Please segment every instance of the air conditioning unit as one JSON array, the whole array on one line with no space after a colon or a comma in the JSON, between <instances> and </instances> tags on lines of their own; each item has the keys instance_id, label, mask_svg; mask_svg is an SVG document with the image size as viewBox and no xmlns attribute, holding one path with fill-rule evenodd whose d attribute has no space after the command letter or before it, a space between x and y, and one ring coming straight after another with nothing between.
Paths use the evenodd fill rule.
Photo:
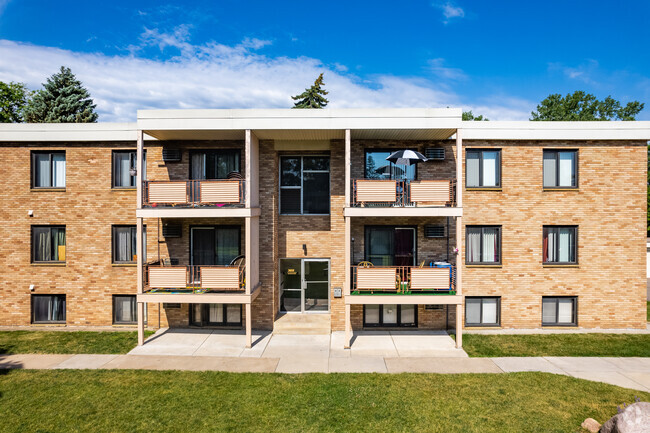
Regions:
<instances>
[{"instance_id":1,"label":"air conditioning unit","mask_svg":"<svg viewBox=\"0 0 650 433\"><path fill-rule=\"evenodd\" d=\"M163 148L162 153L163 161L166 162L180 162L182 158L182 153L180 149L167 148Z\"/></svg>"},{"instance_id":2,"label":"air conditioning unit","mask_svg":"<svg viewBox=\"0 0 650 433\"><path fill-rule=\"evenodd\" d=\"M427 159L432 160L438 161L445 160L445 148L439 147L431 147L425 149L425 156Z\"/></svg>"},{"instance_id":3,"label":"air conditioning unit","mask_svg":"<svg viewBox=\"0 0 650 433\"><path fill-rule=\"evenodd\" d=\"M445 226L443 225L425 225L424 229L424 233L426 238L441 238L445 237Z\"/></svg>"},{"instance_id":4,"label":"air conditioning unit","mask_svg":"<svg viewBox=\"0 0 650 433\"><path fill-rule=\"evenodd\" d=\"M182 226L179 224L163 224L163 226L162 233L164 238L177 238L181 237L182 233Z\"/></svg>"}]
</instances>

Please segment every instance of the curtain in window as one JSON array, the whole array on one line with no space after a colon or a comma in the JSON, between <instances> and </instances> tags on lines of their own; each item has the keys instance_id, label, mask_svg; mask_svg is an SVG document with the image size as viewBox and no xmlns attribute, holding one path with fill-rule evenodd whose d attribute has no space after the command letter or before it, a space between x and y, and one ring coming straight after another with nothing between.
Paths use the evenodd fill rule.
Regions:
<instances>
[{"instance_id":1,"label":"curtain in window","mask_svg":"<svg viewBox=\"0 0 650 433\"><path fill-rule=\"evenodd\" d=\"M65 321L65 296L35 296L32 298L33 306L33 313L34 315L33 320L36 322L50 322Z\"/></svg>"},{"instance_id":2,"label":"curtain in window","mask_svg":"<svg viewBox=\"0 0 650 433\"><path fill-rule=\"evenodd\" d=\"M482 300L483 318L482 324L497 324L497 299L491 298L485 298Z\"/></svg>"},{"instance_id":3,"label":"curtain in window","mask_svg":"<svg viewBox=\"0 0 650 433\"><path fill-rule=\"evenodd\" d=\"M383 324L397 324L397 315L398 305L394 305L390 304L392 305L384 305L383 308Z\"/></svg>"},{"instance_id":4,"label":"curtain in window","mask_svg":"<svg viewBox=\"0 0 650 433\"><path fill-rule=\"evenodd\" d=\"M498 229L494 228L483 228L483 251L482 262L498 262L498 244L497 246L498 238Z\"/></svg>"},{"instance_id":5,"label":"curtain in window","mask_svg":"<svg viewBox=\"0 0 650 433\"><path fill-rule=\"evenodd\" d=\"M217 238L216 243L216 247L217 265L228 265L233 259L239 255L240 247L240 237L239 230L234 228L228 229L218 228L216 234Z\"/></svg>"},{"instance_id":6,"label":"curtain in window","mask_svg":"<svg viewBox=\"0 0 650 433\"><path fill-rule=\"evenodd\" d=\"M556 299L543 299L542 308L542 323L556 323Z\"/></svg>"},{"instance_id":7,"label":"curtain in window","mask_svg":"<svg viewBox=\"0 0 650 433\"><path fill-rule=\"evenodd\" d=\"M34 187L48 187L52 186L51 183L50 160L49 161L50 155L48 154L34 154L36 169L35 183Z\"/></svg>"},{"instance_id":8,"label":"curtain in window","mask_svg":"<svg viewBox=\"0 0 650 433\"><path fill-rule=\"evenodd\" d=\"M557 232L552 229L545 229L546 233L545 240L545 244L544 246L546 250L544 262L557 262L558 258L556 253L557 249Z\"/></svg>"},{"instance_id":9,"label":"curtain in window","mask_svg":"<svg viewBox=\"0 0 650 433\"><path fill-rule=\"evenodd\" d=\"M52 261L52 251L51 236L49 228L40 228L34 228L35 244L36 244L34 260L37 261Z\"/></svg>"},{"instance_id":10,"label":"curtain in window","mask_svg":"<svg viewBox=\"0 0 650 433\"><path fill-rule=\"evenodd\" d=\"M51 228L52 238L52 247L53 245L52 252L53 260L58 261L63 259L63 257L60 257L60 252L65 253L66 237L64 228ZM62 250L58 247L63 247L63 252Z\"/></svg>"},{"instance_id":11,"label":"curtain in window","mask_svg":"<svg viewBox=\"0 0 650 433\"><path fill-rule=\"evenodd\" d=\"M202 310L203 304L193 304L191 305L192 309L193 324L198 325L202 325Z\"/></svg>"},{"instance_id":12,"label":"curtain in window","mask_svg":"<svg viewBox=\"0 0 650 433\"><path fill-rule=\"evenodd\" d=\"M556 186L556 152L544 152L543 157L543 187L551 187Z\"/></svg>"},{"instance_id":13,"label":"curtain in window","mask_svg":"<svg viewBox=\"0 0 650 433\"><path fill-rule=\"evenodd\" d=\"M191 160L191 171L193 180L199 180L206 179L206 153L193 153Z\"/></svg>"},{"instance_id":14,"label":"curtain in window","mask_svg":"<svg viewBox=\"0 0 650 433\"><path fill-rule=\"evenodd\" d=\"M221 179L225 179L229 173L234 172L239 172L239 152L227 152L217 154L215 164L216 162L215 172L216 170L216 178Z\"/></svg>"},{"instance_id":15,"label":"curtain in window","mask_svg":"<svg viewBox=\"0 0 650 433\"><path fill-rule=\"evenodd\" d=\"M210 323L222 323L223 321L223 305L221 304L208 304L208 308L209 314L208 314Z\"/></svg>"},{"instance_id":16,"label":"curtain in window","mask_svg":"<svg viewBox=\"0 0 650 433\"><path fill-rule=\"evenodd\" d=\"M573 261L571 258L572 240L572 236L573 230L569 228L559 228L559 241L558 262L569 262Z\"/></svg>"},{"instance_id":17,"label":"curtain in window","mask_svg":"<svg viewBox=\"0 0 650 433\"><path fill-rule=\"evenodd\" d=\"M466 298L466 323L473 324L479 324L481 317L481 299L470 299Z\"/></svg>"},{"instance_id":18,"label":"curtain in window","mask_svg":"<svg viewBox=\"0 0 650 433\"><path fill-rule=\"evenodd\" d=\"M400 324L415 324L415 305L400 305Z\"/></svg>"},{"instance_id":19,"label":"curtain in window","mask_svg":"<svg viewBox=\"0 0 650 433\"><path fill-rule=\"evenodd\" d=\"M557 300L558 302L558 317L557 322L563 324L568 324L573 322L573 299L567 298L561 298Z\"/></svg>"},{"instance_id":20,"label":"curtain in window","mask_svg":"<svg viewBox=\"0 0 650 433\"><path fill-rule=\"evenodd\" d=\"M479 179L479 160L479 152L469 152L469 150L466 154L466 181L468 187L476 187L480 186Z\"/></svg>"},{"instance_id":21,"label":"curtain in window","mask_svg":"<svg viewBox=\"0 0 650 433\"><path fill-rule=\"evenodd\" d=\"M125 187L132 186L131 181L130 171L131 165L131 159L129 153L121 152L116 152L113 154L114 168L114 181L116 187Z\"/></svg>"},{"instance_id":22,"label":"curtain in window","mask_svg":"<svg viewBox=\"0 0 650 433\"><path fill-rule=\"evenodd\" d=\"M52 155L52 167L53 173L52 177L53 183L52 187L65 187L66 167L65 154L56 154L56 153Z\"/></svg>"},{"instance_id":23,"label":"curtain in window","mask_svg":"<svg viewBox=\"0 0 650 433\"><path fill-rule=\"evenodd\" d=\"M226 307L226 322L229 323L240 323L241 321L241 306L238 304L227 304Z\"/></svg>"},{"instance_id":24,"label":"curtain in window","mask_svg":"<svg viewBox=\"0 0 650 433\"><path fill-rule=\"evenodd\" d=\"M379 324L380 305L365 305L365 323L368 324Z\"/></svg>"},{"instance_id":25,"label":"curtain in window","mask_svg":"<svg viewBox=\"0 0 650 433\"><path fill-rule=\"evenodd\" d=\"M376 266L389 266L393 265L394 241L394 228L372 228L367 230L367 251L368 249L367 259Z\"/></svg>"},{"instance_id":26,"label":"curtain in window","mask_svg":"<svg viewBox=\"0 0 650 433\"><path fill-rule=\"evenodd\" d=\"M490 151L483 151L483 186L488 187L497 186L498 155L498 152Z\"/></svg>"},{"instance_id":27,"label":"curtain in window","mask_svg":"<svg viewBox=\"0 0 650 433\"><path fill-rule=\"evenodd\" d=\"M574 186L575 184L574 162L575 158L575 152L558 152L559 160L559 186L566 187Z\"/></svg>"},{"instance_id":28,"label":"curtain in window","mask_svg":"<svg viewBox=\"0 0 650 433\"><path fill-rule=\"evenodd\" d=\"M116 230L116 261L132 261L133 250L131 249L133 245L134 240L131 235L131 229L128 227L117 227Z\"/></svg>"},{"instance_id":29,"label":"curtain in window","mask_svg":"<svg viewBox=\"0 0 650 433\"><path fill-rule=\"evenodd\" d=\"M467 231L468 242L467 243L468 247L467 252L467 262L481 262L481 253L480 249L481 241L481 229L472 228L468 228Z\"/></svg>"},{"instance_id":30,"label":"curtain in window","mask_svg":"<svg viewBox=\"0 0 650 433\"><path fill-rule=\"evenodd\" d=\"M115 319L114 319L116 323L132 323L137 322L137 301L135 296L116 296L115 299Z\"/></svg>"}]
</instances>

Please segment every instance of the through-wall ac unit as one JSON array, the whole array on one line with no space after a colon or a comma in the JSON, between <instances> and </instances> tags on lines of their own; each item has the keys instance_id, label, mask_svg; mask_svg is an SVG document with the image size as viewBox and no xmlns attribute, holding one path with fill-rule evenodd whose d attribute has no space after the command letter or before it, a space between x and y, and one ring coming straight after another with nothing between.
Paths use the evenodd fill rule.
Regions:
<instances>
[{"instance_id":1,"label":"through-wall ac unit","mask_svg":"<svg viewBox=\"0 0 650 433\"><path fill-rule=\"evenodd\" d=\"M445 226L443 225L425 225L424 229L424 233L426 238L440 238L445 237Z\"/></svg>"},{"instance_id":2,"label":"through-wall ac unit","mask_svg":"<svg viewBox=\"0 0 650 433\"><path fill-rule=\"evenodd\" d=\"M166 162L180 162L182 158L182 153L180 149L170 148L163 148L162 153L163 161Z\"/></svg>"},{"instance_id":3,"label":"through-wall ac unit","mask_svg":"<svg viewBox=\"0 0 650 433\"><path fill-rule=\"evenodd\" d=\"M445 148L439 147L431 147L425 149L425 157L430 160L438 161L445 160Z\"/></svg>"},{"instance_id":4,"label":"through-wall ac unit","mask_svg":"<svg viewBox=\"0 0 650 433\"><path fill-rule=\"evenodd\" d=\"M182 233L182 226L179 224L163 224L162 233L164 238L176 238L181 237Z\"/></svg>"}]
</instances>

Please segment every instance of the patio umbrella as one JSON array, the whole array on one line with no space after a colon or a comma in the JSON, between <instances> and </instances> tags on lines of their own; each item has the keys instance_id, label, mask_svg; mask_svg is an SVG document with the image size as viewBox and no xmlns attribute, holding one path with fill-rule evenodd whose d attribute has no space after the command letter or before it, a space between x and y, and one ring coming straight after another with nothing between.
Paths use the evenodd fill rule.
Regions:
<instances>
[{"instance_id":1,"label":"patio umbrella","mask_svg":"<svg viewBox=\"0 0 650 433\"><path fill-rule=\"evenodd\" d=\"M425 156L420 153L416 151L405 149L407 150L401 150L394 152L385 159L397 165L405 165L409 166L420 162L424 162L428 160Z\"/></svg>"},{"instance_id":2,"label":"patio umbrella","mask_svg":"<svg viewBox=\"0 0 650 433\"><path fill-rule=\"evenodd\" d=\"M375 173L382 175L390 175L392 174L398 176L403 176L405 172L405 170L399 167L391 166L391 164L387 164L380 167L375 170Z\"/></svg>"}]
</instances>

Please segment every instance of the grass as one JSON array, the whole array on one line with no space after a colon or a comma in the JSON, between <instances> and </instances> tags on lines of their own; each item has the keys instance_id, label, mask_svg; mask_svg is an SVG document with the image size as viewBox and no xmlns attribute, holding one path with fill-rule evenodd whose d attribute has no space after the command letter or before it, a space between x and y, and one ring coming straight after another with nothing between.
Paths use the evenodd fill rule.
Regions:
<instances>
[{"instance_id":1,"label":"grass","mask_svg":"<svg viewBox=\"0 0 650 433\"><path fill-rule=\"evenodd\" d=\"M137 345L137 332L125 331L107 331L103 332L93 331L0 331L0 354L123 354L128 352ZM152 335L152 331L145 331L146 336Z\"/></svg>"},{"instance_id":2,"label":"grass","mask_svg":"<svg viewBox=\"0 0 650 433\"><path fill-rule=\"evenodd\" d=\"M222 431L271 432L278 431L317 432L377 431L382 432L520 432L524 431L575 432L585 418L592 417L602 423L616 413L616 405L633 402L635 396L650 402L650 394L564 376L539 373L438 375L432 374L316 374L294 375L210 372L132 371L13 370L0 377L0 405L3 415L0 431L65 432L132 432L147 431L185 432Z\"/></svg>"},{"instance_id":3,"label":"grass","mask_svg":"<svg viewBox=\"0 0 650 433\"><path fill-rule=\"evenodd\" d=\"M534 335L503 335L463 334L463 348L470 357L547 356L605 356L628 357L650 357L650 334L593 334L556 334Z\"/></svg>"}]
</instances>

